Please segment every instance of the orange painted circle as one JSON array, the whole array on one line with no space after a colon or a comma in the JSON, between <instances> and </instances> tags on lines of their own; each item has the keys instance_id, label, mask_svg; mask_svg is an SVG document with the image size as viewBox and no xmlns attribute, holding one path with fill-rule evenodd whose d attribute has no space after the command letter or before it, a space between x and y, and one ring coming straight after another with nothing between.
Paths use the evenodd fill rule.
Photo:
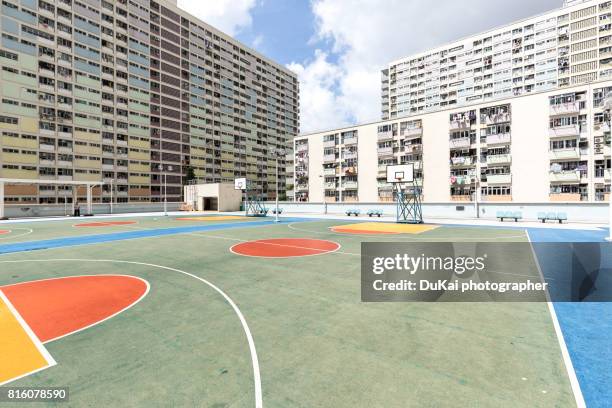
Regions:
<instances>
[{"instance_id":1,"label":"orange painted circle","mask_svg":"<svg viewBox=\"0 0 612 408\"><path fill-rule=\"evenodd\" d=\"M236 254L254 257L277 258L284 258L319 255L336 251L340 248L339 244L328 240L307 239L282 238L284 239L269 239L246 242L237 244L230 248L230 251Z\"/></svg>"},{"instance_id":2,"label":"orange painted circle","mask_svg":"<svg viewBox=\"0 0 612 408\"><path fill-rule=\"evenodd\" d=\"M348 229L340 227L334 227L330 229L332 232L348 234L369 235L395 235L400 234L396 232L380 231L368 230L364 230Z\"/></svg>"},{"instance_id":3,"label":"orange painted circle","mask_svg":"<svg viewBox=\"0 0 612 408\"><path fill-rule=\"evenodd\" d=\"M93 222L87 223L75 224L75 227L97 227L116 226L127 225L136 224L136 222L134 221L116 221L112 222L108 221L110 222Z\"/></svg>"},{"instance_id":4,"label":"orange painted circle","mask_svg":"<svg viewBox=\"0 0 612 408\"><path fill-rule=\"evenodd\" d=\"M0 235L7 234L11 232L11 230L0 230Z\"/></svg>"},{"instance_id":5,"label":"orange painted circle","mask_svg":"<svg viewBox=\"0 0 612 408\"><path fill-rule=\"evenodd\" d=\"M148 285L144 280L132 276L118 275L91 275L49 279L19 283L0 287L3 292L40 340L44 342L67 335L91 326L120 312L134 304L147 293Z\"/></svg>"}]
</instances>

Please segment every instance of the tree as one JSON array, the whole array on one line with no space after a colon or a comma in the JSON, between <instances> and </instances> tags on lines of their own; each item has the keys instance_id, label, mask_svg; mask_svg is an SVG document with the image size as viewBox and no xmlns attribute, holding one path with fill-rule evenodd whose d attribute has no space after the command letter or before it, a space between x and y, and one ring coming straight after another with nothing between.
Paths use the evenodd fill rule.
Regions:
<instances>
[{"instance_id":1,"label":"tree","mask_svg":"<svg viewBox=\"0 0 612 408\"><path fill-rule=\"evenodd\" d=\"M195 172L192 166L188 166L186 174L185 182L186 186L191 180L195 180L196 178Z\"/></svg>"}]
</instances>

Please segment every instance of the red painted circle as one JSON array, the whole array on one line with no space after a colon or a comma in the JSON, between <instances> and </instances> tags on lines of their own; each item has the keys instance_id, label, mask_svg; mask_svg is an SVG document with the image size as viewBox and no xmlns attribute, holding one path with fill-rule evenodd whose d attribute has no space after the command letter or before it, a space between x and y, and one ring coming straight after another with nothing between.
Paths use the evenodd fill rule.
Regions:
<instances>
[{"instance_id":1,"label":"red painted circle","mask_svg":"<svg viewBox=\"0 0 612 408\"><path fill-rule=\"evenodd\" d=\"M108 221L110 222L93 222L87 223L75 224L75 227L97 227L116 226L127 225L136 224L136 222L134 221L116 221L112 222Z\"/></svg>"},{"instance_id":2,"label":"red painted circle","mask_svg":"<svg viewBox=\"0 0 612 408\"><path fill-rule=\"evenodd\" d=\"M335 251L339 249L340 245L334 242L325 240L285 238L283 239L269 239L246 242L235 245L230 249L233 253L246 256L258 257L281 258L319 255Z\"/></svg>"},{"instance_id":3,"label":"red painted circle","mask_svg":"<svg viewBox=\"0 0 612 408\"><path fill-rule=\"evenodd\" d=\"M0 230L0 235L7 234L11 232L10 230Z\"/></svg>"},{"instance_id":4,"label":"red painted circle","mask_svg":"<svg viewBox=\"0 0 612 408\"><path fill-rule=\"evenodd\" d=\"M135 303L147 292L147 283L141 279L132 276L114 275L95 275L68 277L26 282L0 287L6 296L41 341L45 342L83 329L121 312Z\"/></svg>"},{"instance_id":5,"label":"red painted circle","mask_svg":"<svg viewBox=\"0 0 612 408\"><path fill-rule=\"evenodd\" d=\"M363 230L347 229L340 227L334 227L330 229L333 232L347 234L370 235L397 235L400 233L394 232L383 231Z\"/></svg>"}]
</instances>

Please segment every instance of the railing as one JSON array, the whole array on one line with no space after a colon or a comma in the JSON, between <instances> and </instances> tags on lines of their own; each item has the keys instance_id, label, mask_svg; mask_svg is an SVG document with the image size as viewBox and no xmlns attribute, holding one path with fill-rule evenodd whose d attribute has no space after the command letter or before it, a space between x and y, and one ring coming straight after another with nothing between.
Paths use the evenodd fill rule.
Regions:
<instances>
[{"instance_id":1,"label":"railing","mask_svg":"<svg viewBox=\"0 0 612 408\"><path fill-rule=\"evenodd\" d=\"M410 137L411 136L417 136L422 135L423 131L423 129L419 127L420 128L412 128L406 129L400 132L400 136Z\"/></svg>"},{"instance_id":2,"label":"railing","mask_svg":"<svg viewBox=\"0 0 612 408\"><path fill-rule=\"evenodd\" d=\"M566 149L552 150L549 152L549 156L551 160L572 159L576 159L580 158L580 150L577 148L572 148L570 149Z\"/></svg>"},{"instance_id":3,"label":"railing","mask_svg":"<svg viewBox=\"0 0 612 408\"><path fill-rule=\"evenodd\" d=\"M323 147L335 147L336 145L336 144L334 140L330 140L328 141L324 141L323 143Z\"/></svg>"},{"instance_id":4,"label":"railing","mask_svg":"<svg viewBox=\"0 0 612 408\"><path fill-rule=\"evenodd\" d=\"M498 113L500 114L495 114L485 117L485 119L484 123L489 124L497 124L501 123L508 122L512 119L509 113Z\"/></svg>"},{"instance_id":5,"label":"railing","mask_svg":"<svg viewBox=\"0 0 612 408\"><path fill-rule=\"evenodd\" d=\"M326 162L332 162L336 161L336 156L334 155L324 155L323 157L323 161Z\"/></svg>"},{"instance_id":6,"label":"railing","mask_svg":"<svg viewBox=\"0 0 612 408\"><path fill-rule=\"evenodd\" d=\"M463 138L451 139L449 143L450 144L450 148L465 148L470 147L471 142L470 138L465 137L467 138Z\"/></svg>"},{"instance_id":7,"label":"railing","mask_svg":"<svg viewBox=\"0 0 612 408\"><path fill-rule=\"evenodd\" d=\"M580 129L578 125L566 125L568 126L563 126L549 129L549 137L553 137L578 136L580 133Z\"/></svg>"},{"instance_id":8,"label":"railing","mask_svg":"<svg viewBox=\"0 0 612 408\"><path fill-rule=\"evenodd\" d=\"M451 165L454 166L467 166L471 165L476 162L474 157L454 157L452 158L451 159Z\"/></svg>"},{"instance_id":9,"label":"railing","mask_svg":"<svg viewBox=\"0 0 612 408\"><path fill-rule=\"evenodd\" d=\"M471 126L469 120L461 120L457 121L451 121L450 124L450 129L453 130L469 128Z\"/></svg>"},{"instance_id":10,"label":"railing","mask_svg":"<svg viewBox=\"0 0 612 408\"><path fill-rule=\"evenodd\" d=\"M490 184L509 184L512 182L512 178L511 174L490 174L492 175L487 175L487 182Z\"/></svg>"},{"instance_id":11,"label":"railing","mask_svg":"<svg viewBox=\"0 0 612 408\"><path fill-rule=\"evenodd\" d=\"M497 164L510 163L511 161L511 155L509 154L502 154L500 155L488 155L487 158L487 164Z\"/></svg>"},{"instance_id":12,"label":"railing","mask_svg":"<svg viewBox=\"0 0 612 408\"><path fill-rule=\"evenodd\" d=\"M354 189L358 188L358 182L354 181L346 181L342 183L342 187L346 189Z\"/></svg>"},{"instance_id":13,"label":"railing","mask_svg":"<svg viewBox=\"0 0 612 408\"><path fill-rule=\"evenodd\" d=\"M378 150L378 155L392 155L393 153L393 147L379 147Z\"/></svg>"},{"instance_id":14,"label":"railing","mask_svg":"<svg viewBox=\"0 0 612 408\"><path fill-rule=\"evenodd\" d=\"M489 135L486 138L486 143L491 145L498 144L507 144L511 142L511 134L509 133L505 133L501 134Z\"/></svg>"},{"instance_id":15,"label":"railing","mask_svg":"<svg viewBox=\"0 0 612 408\"><path fill-rule=\"evenodd\" d=\"M550 115L559 115L573 113L578 113L580 110L580 102L571 102L569 103L564 103L550 106Z\"/></svg>"},{"instance_id":16,"label":"railing","mask_svg":"<svg viewBox=\"0 0 612 408\"><path fill-rule=\"evenodd\" d=\"M550 182L579 182L581 178L580 171L576 170L571 170L573 171L550 172Z\"/></svg>"},{"instance_id":17,"label":"railing","mask_svg":"<svg viewBox=\"0 0 612 408\"><path fill-rule=\"evenodd\" d=\"M388 140L392 139L393 137L392 131L387 131L385 132L379 132L377 136L377 140L379 141Z\"/></svg>"}]
</instances>

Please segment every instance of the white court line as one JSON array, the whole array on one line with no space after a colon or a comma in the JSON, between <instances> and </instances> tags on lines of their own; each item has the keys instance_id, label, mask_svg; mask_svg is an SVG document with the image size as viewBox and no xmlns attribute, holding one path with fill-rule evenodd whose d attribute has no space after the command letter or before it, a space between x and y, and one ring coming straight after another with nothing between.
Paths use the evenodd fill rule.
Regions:
<instances>
[{"instance_id":1,"label":"white court line","mask_svg":"<svg viewBox=\"0 0 612 408\"><path fill-rule=\"evenodd\" d=\"M101 259L69 259L48 259L22 260L0 261L0 263L46 262L105 262L138 265L152 267L167 270L183 274L187 276L191 277L204 283L213 289L223 297L230 305L238 317L241 323L247 339L251 356L253 370L255 393L255 404L256 408L263 408L263 402L260 371L254 340L245 318L240 310L234 302L228 295L215 285L204 279L188 272L165 266L148 263L132 261Z\"/></svg>"},{"instance_id":2,"label":"white court line","mask_svg":"<svg viewBox=\"0 0 612 408\"><path fill-rule=\"evenodd\" d=\"M16 238L31 234L34 231L30 228L14 228L10 229L11 233L13 230L24 230L27 232L15 235L11 235L4 237L0 237L0 240L3 240Z\"/></svg>"},{"instance_id":3,"label":"white court line","mask_svg":"<svg viewBox=\"0 0 612 408\"><path fill-rule=\"evenodd\" d=\"M556 313L548 291L546 290L547 305L551 316L552 321L557 337L561 351L562 356L568 375L576 403L578 408L586 408L586 405L575 370L572 363ZM542 282L546 282L538 259L529 234L528 230L525 230L540 277Z\"/></svg>"},{"instance_id":4,"label":"white court line","mask_svg":"<svg viewBox=\"0 0 612 408\"><path fill-rule=\"evenodd\" d=\"M430 237L417 237L407 236L408 234L397 233L395 234L361 234L341 233L330 230L326 232L309 230L295 227L294 224L300 224L305 222L299 222L297 223L292 223L286 224L288 228L297 231L318 234L322 234L326 235L330 234L343 236L350 239L355 239L359 237L368 238L383 238L387 236L401 239L395 239L392 241L435 241L456 240L456 235L446 237L442 236ZM465 237L459 242L470 241L480 241L492 239L496 240L510 238L525 238L525 235L507 235L509 236L497 237ZM337 226L327 227L325 228L332 228Z\"/></svg>"},{"instance_id":5,"label":"white court line","mask_svg":"<svg viewBox=\"0 0 612 408\"><path fill-rule=\"evenodd\" d=\"M19 376L0 383L0 385L3 385L27 376L53 366L57 364L54 359L29 326L12 304L5 294L0 289L0 298L6 305L28 336L37 349L46 361L47 362L47 366L39 368Z\"/></svg>"}]
</instances>

